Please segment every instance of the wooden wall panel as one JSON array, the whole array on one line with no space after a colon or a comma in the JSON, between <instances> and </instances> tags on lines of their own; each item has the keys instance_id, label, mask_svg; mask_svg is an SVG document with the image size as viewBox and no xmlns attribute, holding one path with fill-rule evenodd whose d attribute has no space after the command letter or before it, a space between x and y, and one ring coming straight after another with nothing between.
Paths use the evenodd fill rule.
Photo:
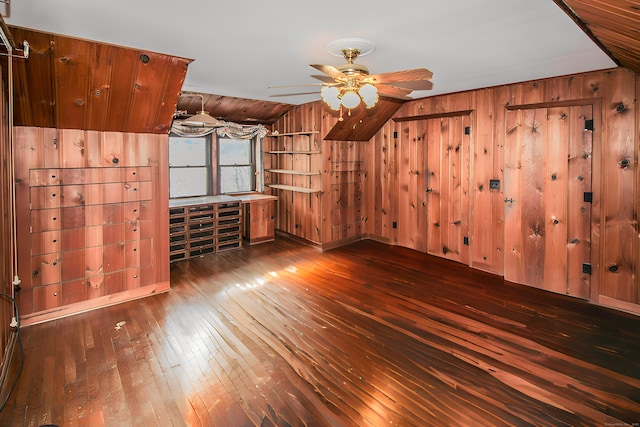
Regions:
<instances>
[{"instance_id":1,"label":"wooden wall panel","mask_svg":"<svg viewBox=\"0 0 640 427\"><path fill-rule=\"evenodd\" d=\"M32 32L19 28L12 28L11 32L15 40L23 41L28 39L30 47L30 55L27 68L27 61L14 65L15 82L14 87L14 123L28 123L32 126L50 128L55 126L54 78L53 80L52 41L51 36L44 33ZM30 75L41 76L35 85L31 81Z\"/></svg>"},{"instance_id":2,"label":"wooden wall panel","mask_svg":"<svg viewBox=\"0 0 640 427\"><path fill-rule=\"evenodd\" d=\"M395 141L398 147L398 192L397 196L399 205L398 216L395 218L398 230L397 245L409 247L425 252L427 247L426 218L426 184L425 169L426 153L428 141L424 130L424 124L419 122L404 122L399 124L398 137Z\"/></svg>"},{"instance_id":3,"label":"wooden wall panel","mask_svg":"<svg viewBox=\"0 0 640 427\"><path fill-rule=\"evenodd\" d=\"M346 141L325 141L324 149L329 151L329 170L326 183L325 201L330 207L330 235L323 238L323 244L330 244L352 240L360 237L363 232L363 223L364 219L362 195L364 191L363 185L366 174L364 167L364 151L367 143Z\"/></svg>"},{"instance_id":4,"label":"wooden wall panel","mask_svg":"<svg viewBox=\"0 0 640 427\"><path fill-rule=\"evenodd\" d=\"M371 148L373 153L368 154L375 159L369 170L368 181L374 183L367 188L374 193L368 199L374 203L373 209L368 209L375 216L369 217L369 221L373 226L372 235L387 243L397 244L397 228L393 228L393 223L396 219L397 205L393 202L398 192L397 179L397 138L393 138L398 133L398 124L389 121L377 134L372 140L374 144Z\"/></svg>"},{"instance_id":5,"label":"wooden wall panel","mask_svg":"<svg viewBox=\"0 0 640 427\"><path fill-rule=\"evenodd\" d=\"M425 191L428 192L427 203L428 230L425 230L428 237L428 253L438 255L442 254L443 242L443 235L442 220L443 208L447 202L446 198L448 193L442 193L442 182L447 172L443 167L448 165L448 162L443 162L443 156L449 153L443 150L443 138L448 139L448 128L442 129L440 125L440 119L430 119L431 126L428 126L427 137L427 167L426 171L427 177L427 187Z\"/></svg>"},{"instance_id":6,"label":"wooden wall panel","mask_svg":"<svg viewBox=\"0 0 640 427\"><path fill-rule=\"evenodd\" d=\"M548 232L545 240L544 259L544 275L546 284L545 288L558 293L567 293L569 271L567 266L568 260L567 254L569 243L567 238L569 223L574 222L569 217L569 179L568 161L571 142L570 135L570 126L571 118L567 107L557 107L547 109L546 160L546 165L544 177L544 190L545 194L544 203L545 213L544 218ZM589 255L583 262L590 260ZM579 203L571 207L578 208ZM590 164L588 170L590 176Z\"/></svg>"},{"instance_id":7,"label":"wooden wall panel","mask_svg":"<svg viewBox=\"0 0 640 427\"><path fill-rule=\"evenodd\" d=\"M628 286L637 281L637 267L635 260L638 249L637 208L634 204L633 196L636 190L635 177L638 172L636 163L637 151L634 134L638 132L638 123L634 122L636 105L634 100L635 91L629 89L634 88L635 78L631 73L608 73L607 78L603 85L607 98L603 105L604 140L605 154L603 158L602 185L604 226L602 244L602 266L603 276L599 294L618 300L637 303L637 286Z\"/></svg>"},{"instance_id":8,"label":"wooden wall panel","mask_svg":"<svg viewBox=\"0 0 640 427\"><path fill-rule=\"evenodd\" d=\"M545 212L544 174L540 172L545 170L544 135L546 135L546 109L528 109L522 111L519 122L522 135L522 156L519 168L521 176L521 191L515 195L515 203L522 205L520 231L522 235L522 248L523 262L519 267L524 270L524 283L542 287L544 283L544 251L547 234Z\"/></svg>"},{"instance_id":9,"label":"wooden wall panel","mask_svg":"<svg viewBox=\"0 0 640 427\"><path fill-rule=\"evenodd\" d=\"M32 323L168 289L169 280L168 213L168 178L164 168L168 163L168 140L166 135L121 133L17 127L16 132L16 198L20 214L17 223L19 239L19 271L23 280L18 298L23 320Z\"/></svg>"},{"instance_id":10,"label":"wooden wall panel","mask_svg":"<svg viewBox=\"0 0 640 427\"><path fill-rule=\"evenodd\" d=\"M503 246L504 234L504 223L505 205L503 201L503 192L505 183L503 174L504 154L503 145L495 135L504 132L504 125L499 127L498 123L504 124L504 109L499 107L500 91L487 89L476 92L476 110L472 116L475 120L473 131L474 139L470 177L470 214L471 214L469 235L470 241L470 265L476 268L498 274L503 274L504 256ZM498 180L499 188L490 188L491 180Z\"/></svg>"},{"instance_id":11,"label":"wooden wall panel","mask_svg":"<svg viewBox=\"0 0 640 427\"><path fill-rule=\"evenodd\" d=\"M633 205L637 216L640 211L640 171L636 171L634 199ZM638 147L635 153L635 162L636 166L640 160L640 136L640 130L635 132L634 139L634 147ZM636 285L636 294L635 296L637 304L640 304L640 279L639 274L636 274L634 281ZM636 100L640 99L640 74L636 74L635 78ZM640 108L635 108L635 122L636 124L635 129L640 129ZM640 250L636 251L635 265L640 267ZM638 227L637 232L640 237L640 226L636 226ZM631 308L635 310L635 307Z\"/></svg>"},{"instance_id":12,"label":"wooden wall panel","mask_svg":"<svg viewBox=\"0 0 640 427\"><path fill-rule=\"evenodd\" d=\"M590 263L592 250L591 239L591 232L593 204L586 201L584 195L589 192L593 193L592 183L593 169L593 131L585 130L582 124L587 120L593 120L593 107L589 106L571 107L568 115L569 120L579 122L570 124L570 132L569 141L571 142L568 153L568 206L572 208L571 222L568 227L568 234L569 240L567 245L568 259L568 286L567 294L586 299L590 298L591 282L591 276L585 273L581 267L585 263Z\"/></svg>"},{"instance_id":13,"label":"wooden wall panel","mask_svg":"<svg viewBox=\"0 0 640 427\"><path fill-rule=\"evenodd\" d=\"M426 229L429 253L462 262L468 263L469 255L469 193L470 153L471 118L467 115L444 117L421 120L426 126L427 144L426 167L427 218L428 228Z\"/></svg>"},{"instance_id":14,"label":"wooden wall panel","mask_svg":"<svg viewBox=\"0 0 640 427\"><path fill-rule=\"evenodd\" d=\"M111 58L112 64L112 79L106 93L100 96L106 97L110 100L118 100L119 108L108 108L106 121L104 130L109 131L116 131L129 128L129 112L131 108L136 76L136 70L138 66L140 52L131 50L113 52ZM101 89L93 88L94 92Z\"/></svg>"},{"instance_id":15,"label":"wooden wall panel","mask_svg":"<svg viewBox=\"0 0 640 427\"><path fill-rule=\"evenodd\" d=\"M522 193L522 175L520 171L523 160L523 151L518 149L506 149L505 154L504 192L505 220L504 231L505 241L504 245L505 251L504 276L509 280L519 283L525 283L525 269L521 268L523 264L523 237L521 220L523 203L512 203L513 195ZM505 130L504 147L522 147L522 132L520 132L522 117L521 111L508 111L505 117Z\"/></svg>"},{"instance_id":16,"label":"wooden wall panel","mask_svg":"<svg viewBox=\"0 0 640 427\"><path fill-rule=\"evenodd\" d=\"M88 114L89 103L87 98L89 94L88 90L91 67L86 58L91 58L95 53L95 44L89 44L84 41L70 38L59 38L54 41L53 60L53 75L55 79L55 123L65 123L65 128L82 129Z\"/></svg>"}]
</instances>

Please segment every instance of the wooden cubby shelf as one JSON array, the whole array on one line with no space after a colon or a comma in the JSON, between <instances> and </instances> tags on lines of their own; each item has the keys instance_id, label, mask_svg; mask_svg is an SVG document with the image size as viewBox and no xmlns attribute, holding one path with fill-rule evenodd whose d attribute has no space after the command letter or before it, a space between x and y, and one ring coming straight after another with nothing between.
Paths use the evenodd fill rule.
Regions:
<instances>
[{"instance_id":1,"label":"wooden cubby shelf","mask_svg":"<svg viewBox=\"0 0 640 427\"><path fill-rule=\"evenodd\" d=\"M295 192L311 194L312 193L317 193L321 192L321 190L315 189L310 189L310 188L294 186L278 184L265 184L268 186L272 188L283 190L286 190Z\"/></svg>"},{"instance_id":2,"label":"wooden cubby shelf","mask_svg":"<svg viewBox=\"0 0 640 427\"><path fill-rule=\"evenodd\" d=\"M322 193L322 183L320 179L321 171L321 143L313 137L320 131L304 131L302 132L281 133L268 135L270 139L266 141L264 154L268 155L265 165L265 186L275 190L283 190L305 194Z\"/></svg>"},{"instance_id":3,"label":"wooden cubby shelf","mask_svg":"<svg viewBox=\"0 0 640 427\"><path fill-rule=\"evenodd\" d=\"M307 171L299 170L279 169L266 169L267 172L283 174L299 175L308 176L319 175L322 173L319 171Z\"/></svg>"},{"instance_id":4,"label":"wooden cubby shelf","mask_svg":"<svg viewBox=\"0 0 640 427\"><path fill-rule=\"evenodd\" d=\"M225 196L210 196L188 199L175 199L170 201L169 219L170 251L170 262L242 247L242 208L240 200Z\"/></svg>"}]
</instances>

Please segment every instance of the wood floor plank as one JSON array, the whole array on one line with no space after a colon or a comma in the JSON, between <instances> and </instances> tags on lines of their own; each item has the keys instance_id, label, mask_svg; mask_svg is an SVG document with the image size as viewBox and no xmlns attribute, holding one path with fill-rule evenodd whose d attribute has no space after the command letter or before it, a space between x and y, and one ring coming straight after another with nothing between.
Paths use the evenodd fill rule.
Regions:
<instances>
[{"instance_id":1,"label":"wood floor plank","mask_svg":"<svg viewBox=\"0 0 640 427\"><path fill-rule=\"evenodd\" d=\"M171 292L22 329L26 358L19 384L0 415L0 425L17 426L51 423L68 426L415 426L472 425L599 426L640 424L640 317L592 305L583 301L505 282L499 277L414 251L370 241L359 242L326 252L281 237L272 242L171 264Z\"/></svg>"}]
</instances>

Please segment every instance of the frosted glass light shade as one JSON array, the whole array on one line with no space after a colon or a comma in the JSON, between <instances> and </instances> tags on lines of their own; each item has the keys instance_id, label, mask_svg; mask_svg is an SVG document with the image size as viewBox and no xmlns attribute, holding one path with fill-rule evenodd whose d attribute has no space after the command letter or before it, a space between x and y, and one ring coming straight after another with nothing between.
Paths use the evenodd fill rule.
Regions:
<instances>
[{"instance_id":1,"label":"frosted glass light shade","mask_svg":"<svg viewBox=\"0 0 640 427\"><path fill-rule=\"evenodd\" d=\"M341 102L344 107L350 109L356 108L360 103L361 100L359 95L355 92L350 90L344 93L341 99Z\"/></svg>"},{"instance_id":2,"label":"frosted glass light shade","mask_svg":"<svg viewBox=\"0 0 640 427\"><path fill-rule=\"evenodd\" d=\"M364 84L359 90L359 94L368 109L372 108L377 102L379 98L377 89L374 85L370 84Z\"/></svg>"},{"instance_id":3,"label":"frosted glass light shade","mask_svg":"<svg viewBox=\"0 0 640 427\"><path fill-rule=\"evenodd\" d=\"M324 102L333 110L339 110L340 106L340 99L338 98L339 92L337 88L333 86L323 86L321 90L321 96Z\"/></svg>"}]
</instances>

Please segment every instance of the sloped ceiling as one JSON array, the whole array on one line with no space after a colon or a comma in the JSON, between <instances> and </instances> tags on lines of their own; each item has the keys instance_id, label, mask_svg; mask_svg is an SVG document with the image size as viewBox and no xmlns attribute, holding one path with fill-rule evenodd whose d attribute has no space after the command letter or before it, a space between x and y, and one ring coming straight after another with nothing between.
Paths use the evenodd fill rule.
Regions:
<instances>
[{"instance_id":1,"label":"sloped ceiling","mask_svg":"<svg viewBox=\"0 0 640 427\"><path fill-rule=\"evenodd\" d=\"M30 55L28 60L14 59L14 124L18 126L28 126L141 133L168 133L170 128L180 92L191 60L152 52L126 48L73 38L17 28L9 28L13 38L19 40L30 40Z\"/></svg>"},{"instance_id":2,"label":"sloped ceiling","mask_svg":"<svg viewBox=\"0 0 640 427\"><path fill-rule=\"evenodd\" d=\"M161 0L95 2L22 0L6 6L5 19L11 25L14 41L29 40L33 56L15 73L20 81L16 91L16 124L66 126L102 130L166 132L176 109L192 114L201 109L199 97L177 97L180 91L204 94L205 108L212 116L241 123L272 123L294 105L319 99L316 88L300 87L275 92L267 86L318 83L310 63L340 64L343 60L327 54L326 43L341 37L358 36L372 40L377 47L371 55L358 59L376 73L424 66L434 71L434 90L413 92L418 97L606 68L621 65L640 72L639 19L640 2L624 0L488 0L481 2L474 0L410 0L401 8L376 0L366 5L330 1L311 11L297 0L280 0L276 2L196 2L188 8ZM147 55L152 61L143 63L140 55ZM77 63L84 54L86 63ZM23 28L38 29L33 34Z\"/></svg>"},{"instance_id":3,"label":"sloped ceiling","mask_svg":"<svg viewBox=\"0 0 640 427\"><path fill-rule=\"evenodd\" d=\"M628 0L555 0L559 5L582 28L595 39L600 46L607 51L618 65L640 73L640 2Z\"/></svg>"}]
</instances>

